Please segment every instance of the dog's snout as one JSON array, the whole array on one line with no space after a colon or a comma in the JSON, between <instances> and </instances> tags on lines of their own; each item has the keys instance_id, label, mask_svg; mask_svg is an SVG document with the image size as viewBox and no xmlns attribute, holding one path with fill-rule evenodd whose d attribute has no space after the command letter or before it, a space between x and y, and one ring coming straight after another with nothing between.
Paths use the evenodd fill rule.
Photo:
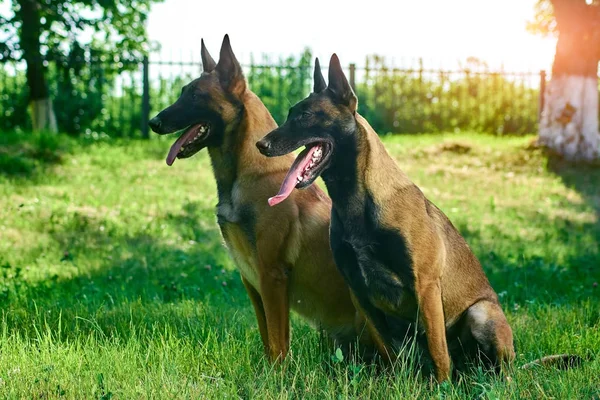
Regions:
<instances>
[{"instance_id":1,"label":"dog's snout","mask_svg":"<svg viewBox=\"0 0 600 400\"><path fill-rule=\"evenodd\" d=\"M264 139L262 139L256 143L256 147L258 148L260 152L264 154L267 150L268 151L271 145L270 142Z\"/></svg>"},{"instance_id":2,"label":"dog's snout","mask_svg":"<svg viewBox=\"0 0 600 400\"><path fill-rule=\"evenodd\" d=\"M157 131L161 128L162 123L159 117L157 116L153 118L148 122L148 123L151 129L156 132Z\"/></svg>"}]
</instances>

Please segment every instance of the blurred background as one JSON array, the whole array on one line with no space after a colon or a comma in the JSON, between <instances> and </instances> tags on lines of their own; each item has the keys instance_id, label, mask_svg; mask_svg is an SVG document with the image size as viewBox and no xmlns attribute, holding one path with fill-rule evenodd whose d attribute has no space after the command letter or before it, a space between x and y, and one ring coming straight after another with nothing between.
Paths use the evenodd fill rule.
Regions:
<instances>
[{"instance_id":1,"label":"blurred background","mask_svg":"<svg viewBox=\"0 0 600 400\"><path fill-rule=\"evenodd\" d=\"M197 2L182 0L124 2L58 1L39 2L22 0L1 2L0 88L0 130L49 128L73 135L108 135L112 137L148 137L147 117L170 104L178 96L181 86L201 73L200 42L201 37L216 58L223 35L228 32L251 86L281 124L290 106L309 93L314 56L319 56L324 69L332 52L339 54L360 100L360 111L380 133L398 132L405 133L477 131L499 135L534 133L543 103L540 90L548 79L557 40L553 32L550 1L525 0L491 1L463 0L449 2L441 0L396 2L392 7L384 0L338 4L308 0L299 7L281 7L277 1L231 2L226 8L219 2ZM28 108L31 99L51 99L53 113L46 122L36 122Z\"/></svg>"}]
</instances>

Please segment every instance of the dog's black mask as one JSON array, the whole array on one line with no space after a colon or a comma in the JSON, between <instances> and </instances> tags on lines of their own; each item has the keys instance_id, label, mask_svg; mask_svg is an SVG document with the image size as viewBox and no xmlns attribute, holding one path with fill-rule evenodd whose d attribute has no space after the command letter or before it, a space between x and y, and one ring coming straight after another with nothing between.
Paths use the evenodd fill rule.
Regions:
<instances>
[{"instance_id":1,"label":"dog's black mask","mask_svg":"<svg viewBox=\"0 0 600 400\"><path fill-rule=\"evenodd\" d=\"M162 135L184 130L177 140L172 145L166 160L168 165L172 165L176 158L189 158L205 147L218 146L222 141L226 126L243 106L238 96L245 88L245 80L240 66L231 48L228 36L226 34L221 48L219 63L215 62L208 52L202 39L201 48L203 71L201 76L183 87L180 95L175 103L163 110L159 114L149 121L149 125L154 132Z\"/></svg>"},{"instance_id":2,"label":"dog's black mask","mask_svg":"<svg viewBox=\"0 0 600 400\"><path fill-rule=\"evenodd\" d=\"M331 58L329 69L329 86L326 86L317 58L315 65L313 93L292 107L285 123L268 134L256 144L262 154L271 157L287 154L303 146L307 146L305 150L301 152L290 169L277 195L269 199L269 204L273 206L285 200L295 188L301 189L309 186L328 168L334 157L335 150L339 143L355 133L356 125L355 119L357 100L342 70L338 57L334 54Z\"/></svg>"}]
</instances>

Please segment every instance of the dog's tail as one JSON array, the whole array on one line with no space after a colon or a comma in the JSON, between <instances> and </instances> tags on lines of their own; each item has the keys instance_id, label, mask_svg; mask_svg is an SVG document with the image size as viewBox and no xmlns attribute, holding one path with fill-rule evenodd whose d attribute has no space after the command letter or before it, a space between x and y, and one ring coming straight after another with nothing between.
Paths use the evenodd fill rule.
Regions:
<instances>
[{"instance_id":1,"label":"dog's tail","mask_svg":"<svg viewBox=\"0 0 600 400\"><path fill-rule=\"evenodd\" d=\"M562 354L558 355L551 355L543 357L527 363L520 367L520 369L531 369L537 367L551 367L556 368L561 370L565 370L581 366L584 360L582 356L571 354Z\"/></svg>"}]
</instances>

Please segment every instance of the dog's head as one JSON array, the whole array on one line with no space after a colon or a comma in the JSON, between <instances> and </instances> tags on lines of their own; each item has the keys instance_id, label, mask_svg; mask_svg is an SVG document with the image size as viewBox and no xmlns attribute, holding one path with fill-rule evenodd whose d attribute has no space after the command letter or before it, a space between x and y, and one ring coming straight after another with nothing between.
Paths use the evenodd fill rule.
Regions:
<instances>
[{"instance_id":1,"label":"dog's head","mask_svg":"<svg viewBox=\"0 0 600 400\"><path fill-rule=\"evenodd\" d=\"M246 89L246 82L239 64L232 50L228 35L225 35L220 52L219 63L215 62L207 50L202 39L201 46L201 53L203 68L201 76L183 87L180 95L176 102L162 111L155 117L149 121L150 129L159 134L167 134L186 129L171 147L166 160L167 164L171 166L176 158L187 158L193 155L205 147L216 146L220 145L229 126L239 121L239 117L244 108L241 98Z\"/></svg>"},{"instance_id":2,"label":"dog's head","mask_svg":"<svg viewBox=\"0 0 600 400\"><path fill-rule=\"evenodd\" d=\"M333 53L329 66L329 83L327 87L321 72L319 63L317 58L315 64L313 93L290 109L286 122L278 128L268 134L256 144L262 154L270 157L279 156L292 152L302 146L306 146L305 150L301 152L290 169L277 195L269 200L269 204L273 206L285 200L295 187L301 189L309 186L328 168L335 156L336 147L354 135L356 130L356 117L357 99L342 70L338 57Z\"/></svg>"}]
</instances>

